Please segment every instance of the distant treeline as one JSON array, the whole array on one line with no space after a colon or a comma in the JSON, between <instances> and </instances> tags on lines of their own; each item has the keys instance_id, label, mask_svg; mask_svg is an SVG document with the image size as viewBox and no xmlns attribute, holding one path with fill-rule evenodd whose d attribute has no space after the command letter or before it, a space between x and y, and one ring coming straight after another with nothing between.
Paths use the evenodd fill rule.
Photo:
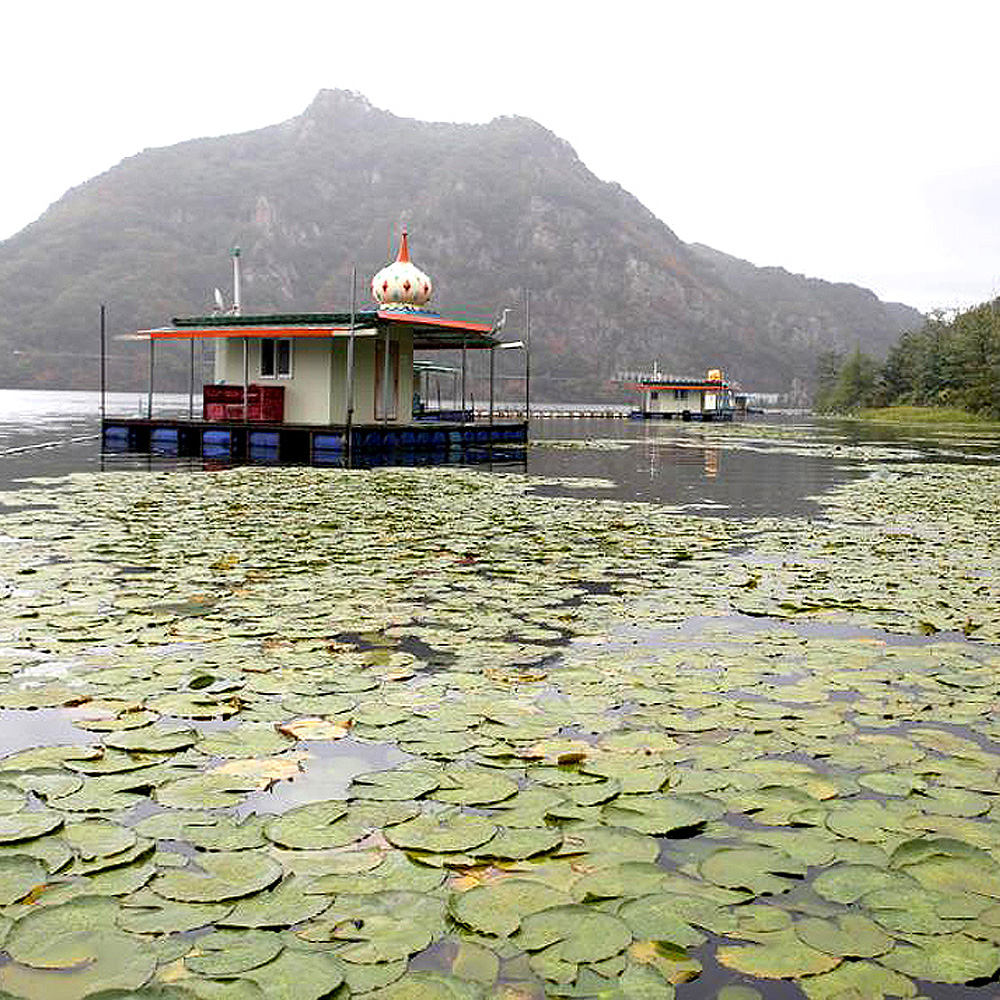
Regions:
<instances>
[{"instance_id":1,"label":"distant treeline","mask_svg":"<svg viewBox=\"0 0 1000 1000\"><path fill-rule=\"evenodd\" d=\"M940 406L955 407L981 415L1000 419L1000 302L993 300L947 318L942 314L933 314L920 328L904 333L882 364L859 349L847 354L826 351L817 361L815 407L818 411L847 413L865 408L899 405Z\"/></svg>"}]
</instances>

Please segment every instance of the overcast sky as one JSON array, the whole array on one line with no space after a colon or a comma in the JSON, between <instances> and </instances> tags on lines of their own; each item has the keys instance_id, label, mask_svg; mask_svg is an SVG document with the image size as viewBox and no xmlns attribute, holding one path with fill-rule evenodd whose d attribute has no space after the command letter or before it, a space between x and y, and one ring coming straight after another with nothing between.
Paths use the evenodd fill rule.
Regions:
<instances>
[{"instance_id":1,"label":"overcast sky","mask_svg":"<svg viewBox=\"0 0 1000 1000\"><path fill-rule=\"evenodd\" d=\"M502 2L338 3L173 0L164 4L38 1L5 5L0 50L3 146L0 240L31 222L65 191L144 148L260 127L301 114L320 88L351 88L394 114L428 120L479 122L510 113L533 118L569 142L596 175L626 187L685 241L701 242L756 263L870 287L881 297L929 309L982 302L1000 289L1000 145L995 52L1000 32L1000 4L986 0L837 0L712 0L598 4L544 0Z\"/></svg>"}]
</instances>

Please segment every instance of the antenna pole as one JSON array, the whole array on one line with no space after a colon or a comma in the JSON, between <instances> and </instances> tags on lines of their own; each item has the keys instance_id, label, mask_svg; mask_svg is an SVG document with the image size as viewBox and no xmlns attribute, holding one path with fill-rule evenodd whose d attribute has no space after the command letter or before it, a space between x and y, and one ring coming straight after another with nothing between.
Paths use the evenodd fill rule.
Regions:
<instances>
[{"instance_id":1,"label":"antenna pole","mask_svg":"<svg viewBox=\"0 0 1000 1000\"><path fill-rule=\"evenodd\" d=\"M231 249L231 255L233 259L233 314L238 316L242 314L241 278L240 257L241 251L238 246Z\"/></svg>"}]
</instances>

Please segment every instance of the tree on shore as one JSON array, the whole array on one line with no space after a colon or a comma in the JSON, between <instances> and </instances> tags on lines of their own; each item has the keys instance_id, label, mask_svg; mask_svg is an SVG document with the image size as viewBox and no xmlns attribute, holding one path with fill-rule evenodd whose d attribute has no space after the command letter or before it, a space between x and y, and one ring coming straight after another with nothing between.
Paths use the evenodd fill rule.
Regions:
<instances>
[{"instance_id":1,"label":"tree on shore","mask_svg":"<svg viewBox=\"0 0 1000 1000\"><path fill-rule=\"evenodd\" d=\"M888 405L952 406L980 415L1000 418L1000 302L995 300L949 316L941 312L932 313L920 328L903 333L881 365L859 349L844 357L826 353L820 357L816 374L815 408L820 412L851 412L864 407Z\"/></svg>"}]
</instances>

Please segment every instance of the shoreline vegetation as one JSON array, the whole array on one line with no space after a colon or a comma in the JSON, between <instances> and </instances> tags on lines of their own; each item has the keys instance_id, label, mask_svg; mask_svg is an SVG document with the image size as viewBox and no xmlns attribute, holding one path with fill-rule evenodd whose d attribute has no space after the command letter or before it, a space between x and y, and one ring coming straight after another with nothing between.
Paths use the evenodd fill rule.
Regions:
<instances>
[{"instance_id":1,"label":"shoreline vegetation","mask_svg":"<svg viewBox=\"0 0 1000 1000\"><path fill-rule=\"evenodd\" d=\"M953 424L970 425L985 429L1000 428L1000 420L994 419L955 407L904 405L893 405L889 406L862 408L854 414L858 419L866 421L905 424L922 424L949 425Z\"/></svg>"},{"instance_id":2,"label":"shoreline vegetation","mask_svg":"<svg viewBox=\"0 0 1000 1000\"><path fill-rule=\"evenodd\" d=\"M1000 332L996 300L947 316L942 312L931 314L920 328L903 334L882 363L858 348L846 355L833 351L823 353L817 361L814 400L817 413L864 414L868 420L873 410L881 414L879 418L909 422L974 422L976 417L1000 421Z\"/></svg>"}]
</instances>

